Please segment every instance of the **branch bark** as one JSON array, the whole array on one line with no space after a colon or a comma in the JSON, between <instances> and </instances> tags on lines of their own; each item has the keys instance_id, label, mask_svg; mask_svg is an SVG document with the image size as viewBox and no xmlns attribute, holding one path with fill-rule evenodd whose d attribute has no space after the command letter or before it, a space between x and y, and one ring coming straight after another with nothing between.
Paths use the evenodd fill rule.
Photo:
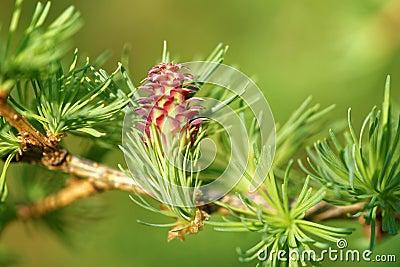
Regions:
<instances>
[{"instance_id":1,"label":"branch bark","mask_svg":"<svg viewBox=\"0 0 400 267\"><path fill-rule=\"evenodd\" d=\"M53 142L42 133L36 129L22 116L14 109L9 105L7 100L8 98L8 93L4 90L0 90L0 116L4 117L8 122L12 126L18 130L26 144L38 147L50 149L54 149L57 144Z\"/></svg>"},{"instance_id":2,"label":"branch bark","mask_svg":"<svg viewBox=\"0 0 400 267\"><path fill-rule=\"evenodd\" d=\"M315 206L308 210L306 216L307 219L318 220L320 221L325 220L337 218L344 218L348 217L349 214L353 215L359 212L363 209L366 204L366 203L362 202L356 203L350 205L344 206L336 206L328 203L324 201L322 201Z\"/></svg>"}]
</instances>

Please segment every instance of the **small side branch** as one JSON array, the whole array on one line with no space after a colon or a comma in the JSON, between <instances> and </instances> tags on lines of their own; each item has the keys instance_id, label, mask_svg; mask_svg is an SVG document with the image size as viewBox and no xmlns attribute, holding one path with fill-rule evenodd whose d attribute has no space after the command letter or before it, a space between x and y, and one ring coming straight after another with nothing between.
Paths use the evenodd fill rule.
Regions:
<instances>
[{"instance_id":1,"label":"small side branch","mask_svg":"<svg viewBox=\"0 0 400 267\"><path fill-rule=\"evenodd\" d=\"M108 190L108 187L99 187L99 183L93 183L86 180L81 180L73 179L70 181L70 185L56 193L47 197L38 203L34 205L27 205L19 207L17 211L19 219L26 220L33 218L39 217L42 215L50 212L67 206L79 199L88 197L94 194Z\"/></svg>"},{"instance_id":2,"label":"small side branch","mask_svg":"<svg viewBox=\"0 0 400 267\"><path fill-rule=\"evenodd\" d=\"M56 146L56 144L50 140L42 133L36 129L22 116L14 109L7 103L8 94L5 93L5 91L0 90L0 116L4 117L8 122L8 123L19 131L24 141L29 145L35 146L43 148L47 147L52 148Z\"/></svg>"},{"instance_id":3,"label":"small side branch","mask_svg":"<svg viewBox=\"0 0 400 267\"><path fill-rule=\"evenodd\" d=\"M312 208L307 212L306 217L308 219L317 220L321 220L319 221L337 218L346 218L350 215L353 215L361 211L362 211L365 206L366 203L362 202L349 205L345 206L338 206L330 204L324 201L322 201Z\"/></svg>"}]
</instances>

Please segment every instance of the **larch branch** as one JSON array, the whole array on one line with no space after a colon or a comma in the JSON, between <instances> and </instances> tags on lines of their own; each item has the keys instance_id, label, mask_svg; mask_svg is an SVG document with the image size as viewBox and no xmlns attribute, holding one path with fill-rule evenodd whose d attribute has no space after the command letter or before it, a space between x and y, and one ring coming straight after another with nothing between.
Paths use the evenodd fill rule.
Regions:
<instances>
[{"instance_id":1,"label":"larch branch","mask_svg":"<svg viewBox=\"0 0 400 267\"><path fill-rule=\"evenodd\" d=\"M0 116L3 116L12 126L18 130L22 137L21 147L24 149L22 155L15 161L18 161L41 164L51 170L58 170L83 179L71 184L58 192L45 198L45 199L34 205L20 207L18 211L20 219L26 219L39 216L46 213L66 206L79 199L87 197L105 191L116 189L133 193L146 194L144 190L135 184L133 180L122 172L109 167L71 154L66 150L58 146L59 140L45 135L36 129L7 102L8 95L0 90ZM308 219L323 220L341 217L348 213L355 213L359 211L364 207L364 203L357 203L357 205L343 206L333 206L322 202L306 215ZM220 201L229 205L234 206L242 205L239 199L236 196L228 195L223 197ZM210 213L214 212L227 213L227 210L215 204L209 204L205 206L205 210ZM253 194L248 196L261 205L265 204L260 195ZM318 208L324 207L328 207L327 209L322 211Z\"/></svg>"}]
</instances>

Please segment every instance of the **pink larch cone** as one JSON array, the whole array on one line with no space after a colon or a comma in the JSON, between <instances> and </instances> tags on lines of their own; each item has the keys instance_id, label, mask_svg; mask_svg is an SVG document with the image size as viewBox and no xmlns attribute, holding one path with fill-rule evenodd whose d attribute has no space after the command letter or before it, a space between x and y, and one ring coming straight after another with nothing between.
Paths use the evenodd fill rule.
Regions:
<instances>
[{"instance_id":1,"label":"pink larch cone","mask_svg":"<svg viewBox=\"0 0 400 267\"><path fill-rule=\"evenodd\" d=\"M190 102L197 102L201 99L190 97L196 92L197 86L193 84L193 76L188 73L181 73L186 68L180 64L166 63L160 63L148 72L148 77L143 80L142 84L138 89L149 93L149 96L139 98L138 101L141 107L136 109L136 113L143 116L144 122L138 125L150 139L150 127L154 123L163 135L168 134L175 135L184 130L189 130L193 127L197 127L203 120L194 118L199 115L199 111L202 107L198 105L194 106L190 106Z\"/></svg>"}]
</instances>

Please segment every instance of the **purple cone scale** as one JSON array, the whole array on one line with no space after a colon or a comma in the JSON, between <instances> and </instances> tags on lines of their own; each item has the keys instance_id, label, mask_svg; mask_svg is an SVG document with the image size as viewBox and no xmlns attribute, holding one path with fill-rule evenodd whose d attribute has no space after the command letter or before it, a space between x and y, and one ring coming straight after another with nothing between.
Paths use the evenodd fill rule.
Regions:
<instances>
[{"instance_id":1,"label":"purple cone scale","mask_svg":"<svg viewBox=\"0 0 400 267\"><path fill-rule=\"evenodd\" d=\"M203 121L200 119L196 119L202 106L196 105L191 105L192 103L202 101L198 98L191 97L196 91L197 87L193 83L193 76L183 71L187 70L182 64L166 63L161 63L152 68L148 73L148 77L143 80L141 86L137 89L147 92L148 96L139 98L137 102L141 105L135 112L143 117L144 121L138 125L150 139L150 128L152 124L155 124L162 134L170 134L175 135L183 130L188 130L192 127L196 127Z\"/></svg>"}]
</instances>

